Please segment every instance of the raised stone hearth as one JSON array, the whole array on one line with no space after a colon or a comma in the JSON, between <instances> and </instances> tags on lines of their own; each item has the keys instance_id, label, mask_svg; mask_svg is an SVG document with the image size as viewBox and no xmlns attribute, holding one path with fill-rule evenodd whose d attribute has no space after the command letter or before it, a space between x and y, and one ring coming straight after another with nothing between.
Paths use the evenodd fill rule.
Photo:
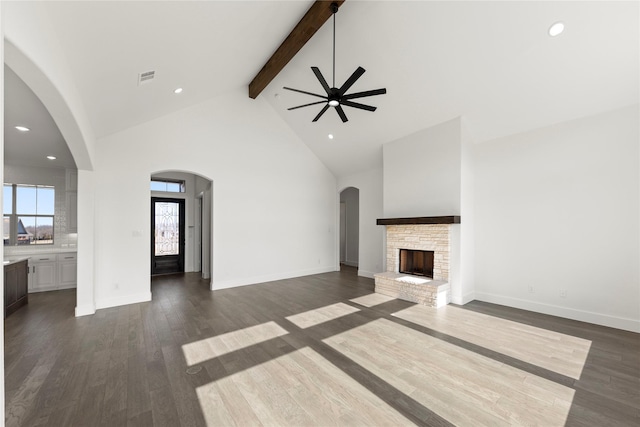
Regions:
<instances>
[{"instance_id":1,"label":"raised stone hearth","mask_svg":"<svg viewBox=\"0 0 640 427\"><path fill-rule=\"evenodd\" d=\"M375 292L432 307L441 307L451 302L451 294L449 282L451 225L460 223L460 217L454 216L446 217L432 217L381 219L376 222L380 225L386 225L387 249L387 272L375 274ZM433 278L399 273L399 254L401 249L421 250L434 252L433 268Z\"/></svg>"},{"instance_id":2,"label":"raised stone hearth","mask_svg":"<svg viewBox=\"0 0 640 427\"><path fill-rule=\"evenodd\" d=\"M392 272L383 272L375 275L375 291L384 295L432 307L440 307L450 303L450 285L444 281L428 279L427 278Z\"/></svg>"}]
</instances>

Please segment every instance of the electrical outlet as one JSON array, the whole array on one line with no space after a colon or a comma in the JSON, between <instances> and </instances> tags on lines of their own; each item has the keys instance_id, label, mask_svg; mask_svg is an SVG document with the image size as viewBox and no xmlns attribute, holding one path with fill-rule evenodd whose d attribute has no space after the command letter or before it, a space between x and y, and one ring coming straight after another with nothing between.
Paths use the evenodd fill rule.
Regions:
<instances>
[{"instance_id":1,"label":"electrical outlet","mask_svg":"<svg viewBox=\"0 0 640 427\"><path fill-rule=\"evenodd\" d=\"M528 292L531 293L535 293L535 289L533 285L529 285L528 288Z\"/></svg>"},{"instance_id":2,"label":"electrical outlet","mask_svg":"<svg viewBox=\"0 0 640 427\"><path fill-rule=\"evenodd\" d=\"M561 298L566 298L567 296L567 290L565 289L560 289L559 294Z\"/></svg>"}]
</instances>

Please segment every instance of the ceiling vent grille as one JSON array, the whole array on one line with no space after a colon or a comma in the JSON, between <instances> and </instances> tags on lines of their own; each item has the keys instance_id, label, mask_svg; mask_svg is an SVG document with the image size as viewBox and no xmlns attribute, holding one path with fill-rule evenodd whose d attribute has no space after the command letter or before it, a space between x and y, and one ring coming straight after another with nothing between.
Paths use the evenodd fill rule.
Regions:
<instances>
[{"instance_id":1,"label":"ceiling vent grille","mask_svg":"<svg viewBox=\"0 0 640 427\"><path fill-rule=\"evenodd\" d=\"M138 85L140 85L145 84L150 82L154 79L155 75L155 71L149 71L141 73L138 76Z\"/></svg>"}]
</instances>

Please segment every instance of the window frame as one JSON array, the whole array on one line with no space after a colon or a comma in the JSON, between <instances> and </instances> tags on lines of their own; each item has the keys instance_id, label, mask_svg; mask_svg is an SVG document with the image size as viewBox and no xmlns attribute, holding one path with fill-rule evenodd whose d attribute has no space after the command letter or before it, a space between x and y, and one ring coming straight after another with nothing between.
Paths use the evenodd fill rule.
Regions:
<instances>
[{"instance_id":1,"label":"window frame","mask_svg":"<svg viewBox=\"0 0 640 427\"><path fill-rule=\"evenodd\" d=\"M3 205L3 225L6 218L9 218L9 240L4 239L4 231L3 234L4 246L30 246L55 245L55 219L56 215L55 208L55 195L56 191L55 186L40 184L25 184L3 183L3 191L5 191L7 186L11 186L11 213L4 213L5 208ZM36 202L35 213L21 213L17 212L18 206L17 195L18 191L18 187L35 187L36 191ZM19 220L24 217L30 217L35 218L36 224L36 235L26 243L19 243L18 234L18 226ZM38 188L53 189L53 214L38 214L37 201L37 192ZM50 218L52 231L51 234L51 240L43 243L37 239L37 222L38 218Z\"/></svg>"},{"instance_id":2,"label":"window frame","mask_svg":"<svg viewBox=\"0 0 640 427\"><path fill-rule=\"evenodd\" d=\"M186 193L186 184L184 180L165 178L153 178L153 176L150 180L150 191L154 192L158 192L176 194L181 194ZM152 186L155 183L164 184L166 188L163 190L153 189ZM168 184L179 184L179 191L175 191L169 190Z\"/></svg>"}]
</instances>

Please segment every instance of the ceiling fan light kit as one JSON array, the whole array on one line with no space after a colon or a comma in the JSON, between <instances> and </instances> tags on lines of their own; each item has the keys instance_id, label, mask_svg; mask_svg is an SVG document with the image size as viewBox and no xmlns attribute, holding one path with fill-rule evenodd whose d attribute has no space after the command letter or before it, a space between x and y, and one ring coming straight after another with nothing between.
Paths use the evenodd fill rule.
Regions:
<instances>
[{"instance_id":1,"label":"ceiling fan light kit","mask_svg":"<svg viewBox=\"0 0 640 427\"><path fill-rule=\"evenodd\" d=\"M327 95L322 95L288 87L284 87L284 89L320 98L323 100L288 108L288 110L293 110L314 105L325 104L324 106L312 121L316 122L330 107L334 107L336 111L343 123L348 121L342 106L346 106L372 112L376 110L376 107L371 106L351 101L353 99L377 95L381 95L387 93L385 88L366 91L349 94L345 94L351 87L365 72L364 68L358 67L340 88L335 88L335 16L338 10L338 5L332 2L331 7L333 15L333 87L329 86L318 67L311 67L311 68Z\"/></svg>"}]
</instances>

